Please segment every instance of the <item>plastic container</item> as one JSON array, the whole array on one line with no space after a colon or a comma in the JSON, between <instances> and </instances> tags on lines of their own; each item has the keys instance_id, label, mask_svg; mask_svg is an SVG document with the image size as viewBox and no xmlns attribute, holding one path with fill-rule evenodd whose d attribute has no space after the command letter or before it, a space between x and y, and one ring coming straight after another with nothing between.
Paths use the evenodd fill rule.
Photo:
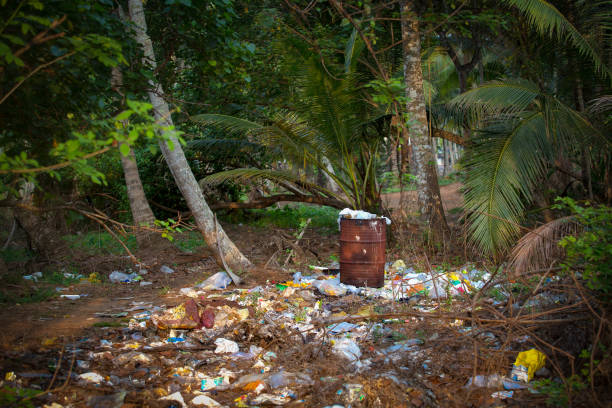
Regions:
<instances>
[{"instance_id":1,"label":"plastic container","mask_svg":"<svg viewBox=\"0 0 612 408\"><path fill-rule=\"evenodd\" d=\"M361 287L381 288L384 284L384 273L386 242L386 222L384 218L366 219L357 219L341 218L340 225L340 281L345 284Z\"/></svg>"}]
</instances>

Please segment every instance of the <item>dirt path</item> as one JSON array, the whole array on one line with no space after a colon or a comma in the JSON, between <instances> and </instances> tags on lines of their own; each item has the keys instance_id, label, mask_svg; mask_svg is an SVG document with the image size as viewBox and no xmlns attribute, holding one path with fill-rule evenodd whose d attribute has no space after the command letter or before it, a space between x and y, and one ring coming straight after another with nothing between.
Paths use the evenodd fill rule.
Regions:
<instances>
[{"instance_id":1,"label":"dirt path","mask_svg":"<svg viewBox=\"0 0 612 408\"><path fill-rule=\"evenodd\" d=\"M194 285L220 270L205 248L194 254L184 253L171 246L163 248L153 248L137 253L138 259L151 266L149 272L142 276L143 280L153 283L147 286L141 286L137 283L123 284L106 282L100 283L91 283L85 280L64 289L60 294L86 295L77 300L72 300L56 297L38 303L6 305L0 309L0 349L8 350L37 348L43 343L55 338L83 336L96 325L105 323L118 324L121 318L101 317L96 314L103 313L110 315L121 313L140 304L154 305L175 305L184 298L179 292L181 288ZM272 228L259 228L247 226L227 225L225 229L241 250L257 265L264 265L278 249L273 238L283 233ZM128 267L133 267L129 259L122 255L110 255L86 257L81 254L65 253L66 261L77 266L77 272L86 277L93 272L106 277L113 270L126 271ZM323 261L328 260L328 255L336 250L336 236L322 237L309 228L300 244L309 250L310 262L315 255ZM275 280L289 279L289 273L278 277L273 267L271 271L258 271L250 274L242 286L263 283L268 279ZM170 275L160 272L161 265L166 265L176 271ZM57 285L42 284L38 287L48 287L54 291ZM287 256L284 251L279 258L282 263Z\"/></svg>"},{"instance_id":2,"label":"dirt path","mask_svg":"<svg viewBox=\"0 0 612 408\"><path fill-rule=\"evenodd\" d=\"M447 214L450 210L463 206L463 196L460 190L463 186L463 184L459 182L458 182L440 187L441 196L444 209ZM400 192L383 194L382 199L385 204L388 208L398 208L400 199ZM416 198L416 191L408 191L404 193L410 199Z\"/></svg>"}]
</instances>

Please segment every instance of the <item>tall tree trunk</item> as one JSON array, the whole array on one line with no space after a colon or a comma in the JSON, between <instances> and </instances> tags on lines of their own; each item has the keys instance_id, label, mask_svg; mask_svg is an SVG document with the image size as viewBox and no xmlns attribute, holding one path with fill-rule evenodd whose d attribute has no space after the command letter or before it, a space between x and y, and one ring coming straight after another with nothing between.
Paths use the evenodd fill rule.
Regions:
<instances>
[{"instance_id":1,"label":"tall tree trunk","mask_svg":"<svg viewBox=\"0 0 612 408\"><path fill-rule=\"evenodd\" d=\"M134 223L134 225L139 226L147 225L151 226L155 222L155 217L148 203L139 174L135 156L131 148L128 156L123 156L121 153L121 162L124 173L129 201L130 206Z\"/></svg>"},{"instance_id":2,"label":"tall tree trunk","mask_svg":"<svg viewBox=\"0 0 612 408\"><path fill-rule=\"evenodd\" d=\"M126 156L120 153L120 159L124 174L128 198L134 225L135 227L146 226L152 226L155 220L155 217L148 203L140 177L134 153L130 147L129 154ZM123 83L123 78L121 70L117 67L112 67L112 73L111 86L121 95L121 87ZM147 244L152 234L143 230L136 229L136 238L139 245ZM128 125L126 120L124 126Z\"/></svg>"},{"instance_id":3,"label":"tall tree trunk","mask_svg":"<svg viewBox=\"0 0 612 408\"><path fill-rule=\"evenodd\" d=\"M401 27L403 44L404 72L407 102L406 109L413 124L408 128L412 136L414 160L412 168L416 179L417 191L417 208L420 215L420 221L437 235L436 239L440 239L448 232L448 228L441 200L436 168L437 164L432 149L432 139L429 135L423 87L423 79L421 65L419 27L418 19L411 6L410 2L406 0L401 0Z\"/></svg>"},{"instance_id":4,"label":"tall tree trunk","mask_svg":"<svg viewBox=\"0 0 612 408\"><path fill-rule=\"evenodd\" d=\"M451 168L450 163L450 153L449 144L450 142L444 139L443 140L443 159L444 163L443 170L443 176L447 176L450 172Z\"/></svg>"},{"instance_id":5,"label":"tall tree trunk","mask_svg":"<svg viewBox=\"0 0 612 408\"><path fill-rule=\"evenodd\" d=\"M179 141L173 135L170 139L173 148L166 142L160 141L161 150L177 185L186 201L198 227L206 242L213 252L219 266L223 266L224 261L233 271L245 271L252 267L251 262L246 258L229 238L221 226L216 223L214 215L207 204L200 188L189 166ZM136 40L143 48L144 53L143 62L154 71L157 65L151 40L147 33L147 28L142 0L129 0L129 11L130 17L135 26ZM149 79L149 84L152 89L148 91L149 99L153 106L156 119L162 126L173 126L173 124L168 105L162 97L164 93L162 85Z\"/></svg>"}]
</instances>

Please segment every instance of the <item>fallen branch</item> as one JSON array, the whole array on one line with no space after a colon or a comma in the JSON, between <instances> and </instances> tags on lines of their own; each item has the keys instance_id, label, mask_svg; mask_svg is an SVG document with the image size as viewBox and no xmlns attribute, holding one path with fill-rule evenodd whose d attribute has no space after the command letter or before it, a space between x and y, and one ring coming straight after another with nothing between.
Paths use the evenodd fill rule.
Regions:
<instances>
[{"instance_id":1,"label":"fallen branch","mask_svg":"<svg viewBox=\"0 0 612 408\"><path fill-rule=\"evenodd\" d=\"M326 205L335 208L342 209L348 206L346 202L332 198L322 197L321 196L286 194L279 194L262 198L254 201L244 202L223 202L211 203L209 207L213 210L226 209L250 209L265 208L282 201L293 202L299 202L323 205Z\"/></svg>"},{"instance_id":2,"label":"fallen branch","mask_svg":"<svg viewBox=\"0 0 612 408\"><path fill-rule=\"evenodd\" d=\"M302 238L304 234L306 229L311 221L311 218L308 218L302 230L298 236L297 239L293 245L295 247L296 247ZM286 266L292 256L295 250L291 249L283 265L284 266Z\"/></svg>"}]
</instances>

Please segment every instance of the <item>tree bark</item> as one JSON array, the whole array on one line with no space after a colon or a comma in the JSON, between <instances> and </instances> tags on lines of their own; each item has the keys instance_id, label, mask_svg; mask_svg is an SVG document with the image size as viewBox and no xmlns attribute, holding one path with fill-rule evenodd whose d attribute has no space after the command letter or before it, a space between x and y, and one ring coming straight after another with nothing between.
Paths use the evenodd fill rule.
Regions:
<instances>
[{"instance_id":1,"label":"tree bark","mask_svg":"<svg viewBox=\"0 0 612 408\"><path fill-rule=\"evenodd\" d=\"M130 147L128 156L120 155L121 164L123 169L129 203L133 220L134 227L147 226L152 226L155 220L155 217L148 203L140 177L134 153ZM112 75L111 86L121 95L120 89L123 83L122 71L117 67L112 67ZM144 230L140 230L137 228L135 234L138 244L141 245L145 244L149 241L151 234ZM126 120L124 126L128 125Z\"/></svg>"},{"instance_id":2,"label":"tree bark","mask_svg":"<svg viewBox=\"0 0 612 408\"><path fill-rule=\"evenodd\" d=\"M432 151L432 140L429 134L423 86L423 79L421 67L419 23L409 1L401 0L401 24L404 64L404 75L407 101L406 108L411 123L409 130L412 137L414 161L412 168L416 178L417 192L417 200L416 205L419 215L420 222L431 229L434 234L438 234L434 239L441 239L449 231L442 205L436 167L437 163Z\"/></svg>"},{"instance_id":3,"label":"tree bark","mask_svg":"<svg viewBox=\"0 0 612 408\"><path fill-rule=\"evenodd\" d=\"M208 245L213 251L218 265L223 267L223 258L230 268L236 271L245 271L252 267L251 262L246 258L229 238L220 225L216 226L213 214L206 202L199 186L190 168L180 144L176 137L172 136L170 140L172 147L165 141L160 141L160 147L165 159L179 189L185 199L199 229ZM136 40L143 48L144 53L143 62L155 71L157 65L151 40L147 33L147 28L142 0L129 0L129 13L134 26ZM149 79L149 84L152 89L148 91L149 99L153 106L156 119L162 126L173 126L173 124L168 105L162 97L164 93L162 85Z\"/></svg>"},{"instance_id":4,"label":"tree bark","mask_svg":"<svg viewBox=\"0 0 612 408\"><path fill-rule=\"evenodd\" d=\"M443 160L444 164L443 169L443 176L447 176L450 172L451 167L450 164L450 155L449 142L445 139L443 139Z\"/></svg>"},{"instance_id":5,"label":"tree bark","mask_svg":"<svg viewBox=\"0 0 612 408\"><path fill-rule=\"evenodd\" d=\"M155 217L148 203L139 174L135 156L131 148L128 156L123 156L121 153L121 162L124 173L129 201L130 206L134 223L134 225L139 226L147 225L150 226L154 223Z\"/></svg>"}]
</instances>

